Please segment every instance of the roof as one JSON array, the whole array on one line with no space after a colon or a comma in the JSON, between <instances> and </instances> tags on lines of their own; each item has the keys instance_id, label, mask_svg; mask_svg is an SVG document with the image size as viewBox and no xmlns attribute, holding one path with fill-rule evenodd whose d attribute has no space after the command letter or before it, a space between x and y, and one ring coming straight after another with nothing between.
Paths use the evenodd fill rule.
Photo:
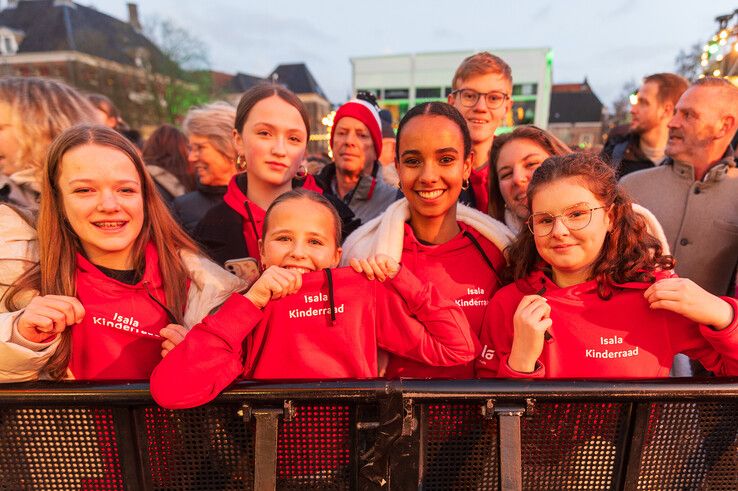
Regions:
<instances>
[{"instance_id":1,"label":"roof","mask_svg":"<svg viewBox=\"0 0 738 491\"><path fill-rule=\"evenodd\" d=\"M54 0L35 0L33 1L19 1L15 7L8 7L0 12L0 25L23 32L24 36L18 48L18 53L61 51L76 51L127 65L139 66L140 58L147 57L154 71L161 72L172 66L172 62L147 38L127 23L89 7L70 2L60 2L56 6Z\"/></svg>"},{"instance_id":2,"label":"roof","mask_svg":"<svg viewBox=\"0 0 738 491\"><path fill-rule=\"evenodd\" d=\"M241 73L237 73L231 80L228 87L230 91L235 92L244 92L250 88L266 81L266 79L257 76Z\"/></svg>"},{"instance_id":3,"label":"roof","mask_svg":"<svg viewBox=\"0 0 738 491\"><path fill-rule=\"evenodd\" d=\"M586 79L582 84L557 84L552 87L551 100L549 116L549 123L566 123L599 122L602 120L602 116L603 104L591 89Z\"/></svg>"},{"instance_id":4,"label":"roof","mask_svg":"<svg viewBox=\"0 0 738 491\"><path fill-rule=\"evenodd\" d=\"M278 66L267 78L283 85L296 94L313 93L317 94L327 100L327 98L319 85L304 63L299 63L295 64L283 64Z\"/></svg>"}]
</instances>

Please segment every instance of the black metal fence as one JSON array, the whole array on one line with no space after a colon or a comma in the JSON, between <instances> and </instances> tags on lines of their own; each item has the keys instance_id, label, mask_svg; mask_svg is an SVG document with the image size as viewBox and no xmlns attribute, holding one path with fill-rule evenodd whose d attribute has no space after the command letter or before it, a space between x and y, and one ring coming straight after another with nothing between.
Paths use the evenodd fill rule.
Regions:
<instances>
[{"instance_id":1,"label":"black metal fence","mask_svg":"<svg viewBox=\"0 0 738 491\"><path fill-rule=\"evenodd\" d=\"M371 381L273 384L241 382L208 406L184 411L164 410L153 403L146 384L35 383L0 386L0 490L226 490L305 489L544 490L738 490L738 379L672 380L622 382L481 380L475 381Z\"/></svg>"}]
</instances>

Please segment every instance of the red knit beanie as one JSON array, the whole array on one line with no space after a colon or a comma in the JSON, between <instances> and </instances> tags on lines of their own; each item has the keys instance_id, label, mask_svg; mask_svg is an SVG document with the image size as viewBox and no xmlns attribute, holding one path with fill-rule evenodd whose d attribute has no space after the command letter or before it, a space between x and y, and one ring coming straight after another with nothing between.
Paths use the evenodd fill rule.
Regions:
<instances>
[{"instance_id":1,"label":"red knit beanie","mask_svg":"<svg viewBox=\"0 0 738 491\"><path fill-rule=\"evenodd\" d=\"M330 138L330 145L333 149L334 134L338 123L343 117L351 117L360 121L367 127L371 136L377 157L381 154L382 148L382 140L381 121L377 109L369 102L359 99L352 99L339 108L334 117Z\"/></svg>"}]
</instances>

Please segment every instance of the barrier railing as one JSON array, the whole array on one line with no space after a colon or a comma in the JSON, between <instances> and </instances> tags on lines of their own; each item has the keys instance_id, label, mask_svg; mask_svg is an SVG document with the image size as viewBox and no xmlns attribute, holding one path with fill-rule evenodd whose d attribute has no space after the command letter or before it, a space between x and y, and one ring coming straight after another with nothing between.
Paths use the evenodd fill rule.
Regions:
<instances>
[{"instance_id":1,"label":"barrier railing","mask_svg":"<svg viewBox=\"0 0 738 491\"><path fill-rule=\"evenodd\" d=\"M738 379L670 380L651 381L519 381L497 380L447 381L345 381L298 383L238 383L208 406L182 411L169 411L154 405L146 384L37 383L0 386L0 490L234 490L301 489L548 490L574 489L591 490L738 490Z\"/></svg>"}]
</instances>

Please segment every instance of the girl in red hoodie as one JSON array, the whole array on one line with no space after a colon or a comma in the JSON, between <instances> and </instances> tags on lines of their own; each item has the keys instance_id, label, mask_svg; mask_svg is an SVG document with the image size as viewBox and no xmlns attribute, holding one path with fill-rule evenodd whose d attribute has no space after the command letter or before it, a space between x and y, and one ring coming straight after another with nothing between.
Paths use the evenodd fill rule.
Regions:
<instances>
[{"instance_id":1,"label":"girl in red hoodie","mask_svg":"<svg viewBox=\"0 0 738 491\"><path fill-rule=\"evenodd\" d=\"M400 123L397 134L396 159L401 189L405 197L391 205L384 214L363 226L346 239L344 246L345 261L352 260L353 267L371 272L365 259L375 254L386 254L401 262L423 281L433 285L444 295L462 308L476 337L480 331L486 306L491 296L501 285L498 273L506 263L501 252L509 243L513 235L503 224L478 211L457 203L459 195L468 185L474 158L470 134L463 116L452 105L434 102L419 105L409 110ZM452 367L433 367L419 364L399 353L390 357L385 374L389 378L407 377L426 378L474 378L474 363Z\"/></svg>"},{"instance_id":2,"label":"girl in red hoodie","mask_svg":"<svg viewBox=\"0 0 738 491\"><path fill-rule=\"evenodd\" d=\"M206 403L237 378L281 379L369 378L377 376L377 348L402 355L421 363L444 366L466 363L476 356L476 347L463 312L453 301L444 299L433 286L422 282L406 267L386 256L372 257L373 276L381 275L382 281L374 281L350 268L335 268L340 260L340 221L334 208L322 195L303 189L288 192L275 200L266 212L260 249L262 263L266 270L244 295L234 294L214 313L193 329L184 340L165 357L151 376L151 390L155 400L164 407L177 408L190 407Z\"/></svg>"},{"instance_id":3,"label":"girl in red hoodie","mask_svg":"<svg viewBox=\"0 0 738 491\"><path fill-rule=\"evenodd\" d=\"M229 183L223 202L212 208L196 226L193 237L202 244L214 260L222 265L228 261L251 257L259 260L258 244L266 210L277 197L291 189L300 187L322 193L313 176L308 174L303 162L310 134L309 115L304 105L296 95L278 84L260 84L246 91L241 98L237 108L233 133L234 143L238 152L237 163L241 172L235 175ZM346 235L359 225L350 209L342 201L329 198L338 211L343 222L343 231Z\"/></svg>"},{"instance_id":4,"label":"girl in red hoodie","mask_svg":"<svg viewBox=\"0 0 738 491\"><path fill-rule=\"evenodd\" d=\"M738 324L736 299L715 297L687 279L675 277L671 272L675 261L669 256L664 256L659 242L647 232L644 220L633 212L630 200L617 184L613 170L596 156L580 154L548 158L536 171L528 188L528 199L532 212L526 227L509 250L515 282L500 290L489 305L481 338L483 349L476 365L480 376L552 378L643 378L668 376L674 354L682 352L697 360L718 376L738 375Z\"/></svg>"},{"instance_id":5,"label":"girl in red hoodie","mask_svg":"<svg viewBox=\"0 0 738 491\"><path fill-rule=\"evenodd\" d=\"M243 284L239 280L198 254L197 248L173 220L135 148L116 131L100 126L77 126L62 133L49 148L42 178L42 200L37 223L38 257L27 257L38 264L16 281L5 297L11 312L0 314L0 324L7 324L10 337L2 342L3 351L13 345L13 358L3 356L0 377L8 380L36 378L39 374L54 379L67 377L90 380L147 379L162 355L192 326Z\"/></svg>"}]
</instances>

